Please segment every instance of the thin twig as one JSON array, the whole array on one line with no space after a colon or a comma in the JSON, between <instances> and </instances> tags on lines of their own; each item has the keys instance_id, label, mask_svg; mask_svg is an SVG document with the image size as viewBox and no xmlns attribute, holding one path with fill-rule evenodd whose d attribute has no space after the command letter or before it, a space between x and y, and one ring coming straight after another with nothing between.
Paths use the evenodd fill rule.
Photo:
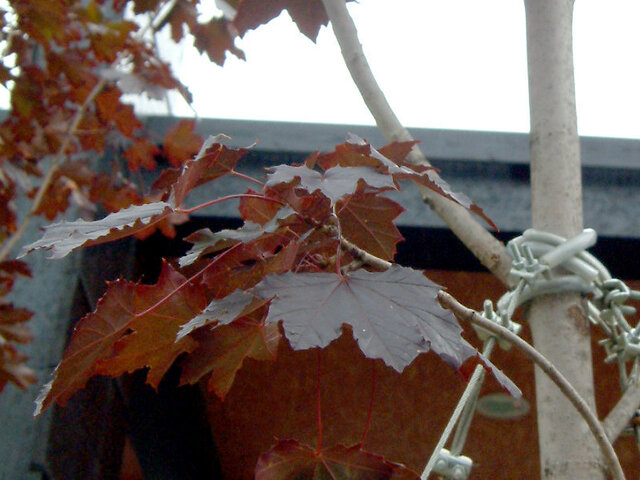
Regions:
<instances>
[{"instance_id":1,"label":"thin twig","mask_svg":"<svg viewBox=\"0 0 640 480\"><path fill-rule=\"evenodd\" d=\"M341 248L348 253L349 253L358 261L382 271L387 270L392 266L392 263L373 255L341 236L339 238ZM338 232L337 227L330 225L318 225L319 229L323 232L329 235L336 236Z\"/></svg>"},{"instance_id":2,"label":"thin twig","mask_svg":"<svg viewBox=\"0 0 640 480\"><path fill-rule=\"evenodd\" d=\"M358 38L355 25L348 11L344 0L322 0L341 50L344 61L364 101L375 120L378 127L388 141L410 141L414 139L402 125L388 103L369 66ZM511 265L511 260L503 244L489 233L465 208L426 188L419 188L424 200L445 222L454 233L480 261L490 271L506 285L510 284L508 275ZM409 156L409 160L415 164L430 165L423 154L416 145Z\"/></svg>"},{"instance_id":3,"label":"thin twig","mask_svg":"<svg viewBox=\"0 0 640 480\"><path fill-rule=\"evenodd\" d=\"M25 232L31 220L41 206L47 192L53 181L72 138L81 122L88 107L102 90L108 81L102 78L94 87L74 116L67 130L65 137L53 159L52 163L39 188L31 204L31 207L16 231L3 246L0 252L0 262L6 260L13 248L21 238Z\"/></svg>"},{"instance_id":4,"label":"thin twig","mask_svg":"<svg viewBox=\"0 0 640 480\"><path fill-rule=\"evenodd\" d=\"M511 343L528 357L551 379L573 405L583 418L594 436L610 468L610 472L615 480L624 480L624 475L617 456L603 426L584 400L564 376L541 354L529 344L507 329L491 321L484 318L476 312L464 306L448 293L441 291L437 294L439 300L444 307L450 309L458 318L478 325L489 331L498 337Z\"/></svg>"}]
</instances>

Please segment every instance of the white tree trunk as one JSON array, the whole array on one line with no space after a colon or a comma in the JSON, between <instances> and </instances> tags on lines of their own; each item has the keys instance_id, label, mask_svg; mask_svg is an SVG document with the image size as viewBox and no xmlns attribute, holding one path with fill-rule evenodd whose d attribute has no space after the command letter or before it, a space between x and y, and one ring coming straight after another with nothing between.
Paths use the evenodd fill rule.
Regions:
<instances>
[{"instance_id":1,"label":"white tree trunk","mask_svg":"<svg viewBox=\"0 0 640 480\"><path fill-rule=\"evenodd\" d=\"M525 0L527 35L531 127L530 147L531 153L532 221L534 228L571 238L583 229L580 156L576 114L572 46L572 24L573 0ZM606 478L601 455L585 423L562 393L537 367L535 372L541 472L542 479L591 479ZM585 317L578 293L543 296L532 303L528 317L535 347L561 371L595 412L595 407L589 324Z\"/></svg>"}]
</instances>

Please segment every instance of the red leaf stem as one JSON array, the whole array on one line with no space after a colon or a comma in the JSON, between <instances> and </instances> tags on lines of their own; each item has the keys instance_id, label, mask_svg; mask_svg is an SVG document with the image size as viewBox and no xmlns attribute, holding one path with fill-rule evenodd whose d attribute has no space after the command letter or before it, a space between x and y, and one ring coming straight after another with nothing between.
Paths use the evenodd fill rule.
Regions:
<instances>
[{"instance_id":1,"label":"red leaf stem","mask_svg":"<svg viewBox=\"0 0 640 480\"><path fill-rule=\"evenodd\" d=\"M265 185L264 183L259 180L250 176L243 174L234 170L231 170L230 173L232 175L245 180L256 184L262 187L266 186Z\"/></svg>"},{"instance_id":2,"label":"red leaf stem","mask_svg":"<svg viewBox=\"0 0 640 480\"><path fill-rule=\"evenodd\" d=\"M279 200L261 195L253 194L234 194L214 199L191 208L185 209L179 208L174 210L178 213L190 214L194 212L219 203L230 200L241 198L255 198L280 204L280 205L285 206L287 204Z\"/></svg>"},{"instance_id":3,"label":"red leaf stem","mask_svg":"<svg viewBox=\"0 0 640 480\"><path fill-rule=\"evenodd\" d=\"M244 244L239 242L215 258L199 271L192 276L156 303L145 310L135 315L134 318L140 318L152 312L157 308L161 306L187 286L199 277L203 275L207 270L216 264L220 260Z\"/></svg>"}]
</instances>

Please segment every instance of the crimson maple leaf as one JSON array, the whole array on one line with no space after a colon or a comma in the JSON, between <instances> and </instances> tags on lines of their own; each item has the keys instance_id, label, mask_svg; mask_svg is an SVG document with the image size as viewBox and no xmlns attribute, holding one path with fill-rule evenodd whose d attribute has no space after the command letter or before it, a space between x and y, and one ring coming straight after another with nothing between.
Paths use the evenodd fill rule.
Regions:
<instances>
[{"instance_id":1,"label":"crimson maple leaf","mask_svg":"<svg viewBox=\"0 0 640 480\"><path fill-rule=\"evenodd\" d=\"M319 451L294 440L282 440L260 456L255 471L255 480L293 480L302 478L312 480L334 479L347 480L418 480L419 476L402 465L388 461L381 457L365 451L358 445L351 447L339 445Z\"/></svg>"},{"instance_id":2,"label":"crimson maple leaf","mask_svg":"<svg viewBox=\"0 0 640 480\"><path fill-rule=\"evenodd\" d=\"M232 0L227 2L238 10L233 22L241 37L250 29L254 29L276 17L281 13L283 9L287 9L291 17L302 33L315 42L321 26L328 24L328 17L321 0L277 0L273 1L255 0Z\"/></svg>"},{"instance_id":3,"label":"crimson maple leaf","mask_svg":"<svg viewBox=\"0 0 640 480\"><path fill-rule=\"evenodd\" d=\"M342 234L345 238L361 248L376 256L390 261L394 259L396 252L396 244L404 239L392 221L405 210L393 200L370 193L359 192L354 195L345 197L337 206L337 214L341 226Z\"/></svg>"},{"instance_id":4,"label":"crimson maple leaf","mask_svg":"<svg viewBox=\"0 0 640 480\"><path fill-rule=\"evenodd\" d=\"M253 310L248 312L246 308L241 317L228 324L221 324L212 330L207 328L200 329L192 334L200 346L181 362L182 371L181 384L193 384L209 373L208 389L213 391L223 400L231 388L237 373L247 358L258 360L275 360L280 336L277 324L265 324L266 305L264 301L255 303L258 307L252 306ZM225 319L220 316L220 324Z\"/></svg>"},{"instance_id":5,"label":"crimson maple leaf","mask_svg":"<svg viewBox=\"0 0 640 480\"><path fill-rule=\"evenodd\" d=\"M77 325L60 364L56 367L53 380L44 387L36 401L38 414L53 401L62 405L95 374L118 375L149 366L147 382L156 388L164 374L181 353L192 351L196 346L196 342L188 336L176 342L176 336L180 326L201 312L207 302L200 285L188 284L186 279L165 262L156 285L145 285L119 280L110 284L106 293L99 301L95 312L88 314Z\"/></svg>"}]
</instances>

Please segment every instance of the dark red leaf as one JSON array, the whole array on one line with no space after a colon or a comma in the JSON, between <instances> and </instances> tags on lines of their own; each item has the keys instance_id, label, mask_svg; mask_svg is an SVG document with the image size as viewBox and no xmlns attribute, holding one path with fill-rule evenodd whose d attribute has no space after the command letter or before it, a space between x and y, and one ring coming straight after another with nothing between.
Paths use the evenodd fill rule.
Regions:
<instances>
[{"instance_id":1,"label":"dark red leaf","mask_svg":"<svg viewBox=\"0 0 640 480\"><path fill-rule=\"evenodd\" d=\"M254 197L244 197L240 199L238 208L240 215L245 222L250 221L262 225L272 219L276 213L281 207L278 203ZM255 195L257 193L252 190L248 190L247 193Z\"/></svg>"},{"instance_id":2,"label":"dark red leaf","mask_svg":"<svg viewBox=\"0 0 640 480\"><path fill-rule=\"evenodd\" d=\"M319 451L293 440L280 440L277 444L260 456L256 466L255 475L256 480L293 480L297 479L320 480L330 479L351 480L418 480L419 476L402 465L390 462L379 456L362 450L360 446L347 447L339 445Z\"/></svg>"},{"instance_id":3,"label":"dark red leaf","mask_svg":"<svg viewBox=\"0 0 640 480\"><path fill-rule=\"evenodd\" d=\"M128 137L132 137L136 129L142 128L142 123L136 118L132 105L126 105L120 102L120 97L122 93L117 87L107 87L97 96L95 101L99 115L105 122L113 122L122 133Z\"/></svg>"},{"instance_id":4,"label":"dark red leaf","mask_svg":"<svg viewBox=\"0 0 640 480\"><path fill-rule=\"evenodd\" d=\"M171 38L177 43L184 37L184 25L188 26L191 30L197 23L197 12L196 7L193 3L193 0L183 0L176 3L170 14L165 21L170 24L171 30Z\"/></svg>"},{"instance_id":5,"label":"dark red leaf","mask_svg":"<svg viewBox=\"0 0 640 480\"><path fill-rule=\"evenodd\" d=\"M224 298L214 300L198 315L182 326L177 336L178 340L194 331L195 330L207 325L213 326L230 324L241 316L245 316L264 306L268 301L256 297L239 289Z\"/></svg>"},{"instance_id":6,"label":"dark red leaf","mask_svg":"<svg viewBox=\"0 0 640 480\"><path fill-rule=\"evenodd\" d=\"M186 162L180 176L176 182L173 191L176 205L181 205L189 192L194 188L205 183L210 182L229 173L234 169L238 162L248 151L247 149L230 149L219 143L227 136L221 135L210 136L204 144L195 158Z\"/></svg>"},{"instance_id":7,"label":"dark red leaf","mask_svg":"<svg viewBox=\"0 0 640 480\"><path fill-rule=\"evenodd\" d=\"M10 275L17 274L27 277L31 277L32 276L30 268L25 262L18 260L9 260L0 262L0 271L6 273Z\"/></svg>"},{"instance_id":8,"label":"dark red leaf","mask_svg":"<svg viewBox=\"0 0 640 480\"><path fill-rule=\"evenodd\" d=\"M183 267L191 264L203 255L221 250L235 243L239 242L248 243L261 237L278 231L283 224L286 225L288 219L297 215L290 207L282 207L272 219L263 226L250 222L246 222L241 228L233 230L229 229L224 229L217 232L212 232L208 229L203 229L195 232L185 239L185 240L194 244L192 248L180 259L180 266ZM287 237L283 236L283 242L285 242Z\"/></svg>"},{"instance_id":9,"label":"dark red leaf","mask_svg":"<svg viewBox=\"0 0 640 480\"><path fill-rule=\"evenodd\" d=\"M21 343L28 343L33 339L33 335L25 324L33 315L33 313L23 308L17 308L10 304L6 304L0 303L0 344L6 341Z\"/></svg>"},{"instance_id":10,"label":"dark red leaf","mask_svg":"<svg viewBox=\"0 0 640 480\"><path fill-rule=\"evenodd\" d=\"M181 325L200 313L206 304L202 288L195 284L185 285L186 279L165 263L156 285L143 285L121 280L109 284L107 292L99 301L96 311L85 316L77 325L62 360L56 369L53 381L45 386L38 397L36 415L54 401L62 405L77 391L82 388L90 377L96 374L117 375L150 366L146 382L156 388L164 374L181 353L192 351L196 345L192 339L186 337L176 343L176 335Z\"/></svg>"},{"instance_id":11,"label":"dark red leaf","mask_svg":"<svg viewBox=\"0 0 640 480\"><path fill-rule=\"evenodd\" d=\"M155 157L160 153L160 150L156 144L145 138L135 139L133 144L128 149L124 151L123 156L127 160L128 166L131 171L135 171L142 167L148 170L153 170L156 165Z\"/></svg>"},{"instance_id":12,"label":"dark red leaf","mask_svg":"<svg viewBox=\"0 0 640 480\"><path fill-rule=\"evenodd\" d=\"M276 324L264 324L264 318L266 311L263 304L263 308L258 308L227 325L222 325L212 330L205 329L195 332L194 337L200 346L181 362L182 369L181 384L192 384L198 381L206 374L211 374L208 383L208 389L213 391L223 400L231 388L236 375L242 366L246 358L250 358L263 361L268 360L275 361L280 334Z\"/></svg>"},{"instance_id":13,"label":"dark red leaf","mask_svg":"<svg viewBox=\"0 0 640 480\"><path fill-rule=\"evenodd\" d=\"M359 192L340 201L336 208L343 236L357 246L378 257L390 261L394 259L396 251L396 246L403 238L399 231L393 222L404 210L401 206L391 199L373 194Z\"/></svg>"},{"instance_id":14,"label":"dark red leaf","mask_svg":"<svg viewBox=\"0 0 640 480\"><path fill-rule=\"evenodd\" d=\"M148 12L152 12L157 9L158 5L160 4L161 0L135 0L134 5L134 14L140 14Z\"/></svg>"},{"instance_id":15,"label":"dark red leaf","mask_svg":"<svg viewBox=\"0 0 640 480\"><path fill-rule=\"evenodd\" d=\"M455 202L483 218L492 228L499 230L493 222L484 212L481 208L474 203L464 194L454 192L448 183L441 178L432 167L420 166L414 165L404 161L400 156L403 149L408 149L409 146L407 142L401 147L397 145L388 147L394 156L393 161L372 147L365 140L351 133L348 137L347 144L352 144L356 148L360 149L364 148L369 150L369 156L374 158L387 168L389 173L398 179L407 179L426 187L447 198Z\"/></svg>"},{"instance_id":16,"label":"dark red leaf","mask_svg":"<svg viewBox=\"0 0 640 480\"><path fill-rule=\"evenodd\" d=\"M239 3L234 23L241 36L248 31L268 22L279 15L283 9L287 9L292 18L302 33L315 42L321 26L328 24L328 18L321 0L277 0L273 1L255 0L237 0L229 3L233 5Z\"/></svg>"},{"instance_id":17,"label":"dark red leaf","mask_svg":"<svg viewBox=\"0 0 640 480\"><path fill-rule=\"evenodd\" d=\"M192 27L191 31L195 38L195 47L202 53L206 53L210 60L221 66L224 64L226 57L226 51L230 52L240 59L245 60L245 55L243 51L235 47L234 40L236 35L235 29L231 23L225 19L221 18L214 18L205 24L197 24Z\"/></svg>"},{"instance_id":18,"label":"dark red leaf","mask_svg":"<svg viewBox=\"0 0 640 480\"><path fill-rule=\"evenodd\" d=\"M295 265L299 244L283 236L277 235L267 235L248 244L244 244L228 254L221 260L217 262L215 268L208 269L203 276L203 282L215 298L223 298L239 288L245 290L257 284L266 275L288 271Z\"/></svg>"}]
</instances>

